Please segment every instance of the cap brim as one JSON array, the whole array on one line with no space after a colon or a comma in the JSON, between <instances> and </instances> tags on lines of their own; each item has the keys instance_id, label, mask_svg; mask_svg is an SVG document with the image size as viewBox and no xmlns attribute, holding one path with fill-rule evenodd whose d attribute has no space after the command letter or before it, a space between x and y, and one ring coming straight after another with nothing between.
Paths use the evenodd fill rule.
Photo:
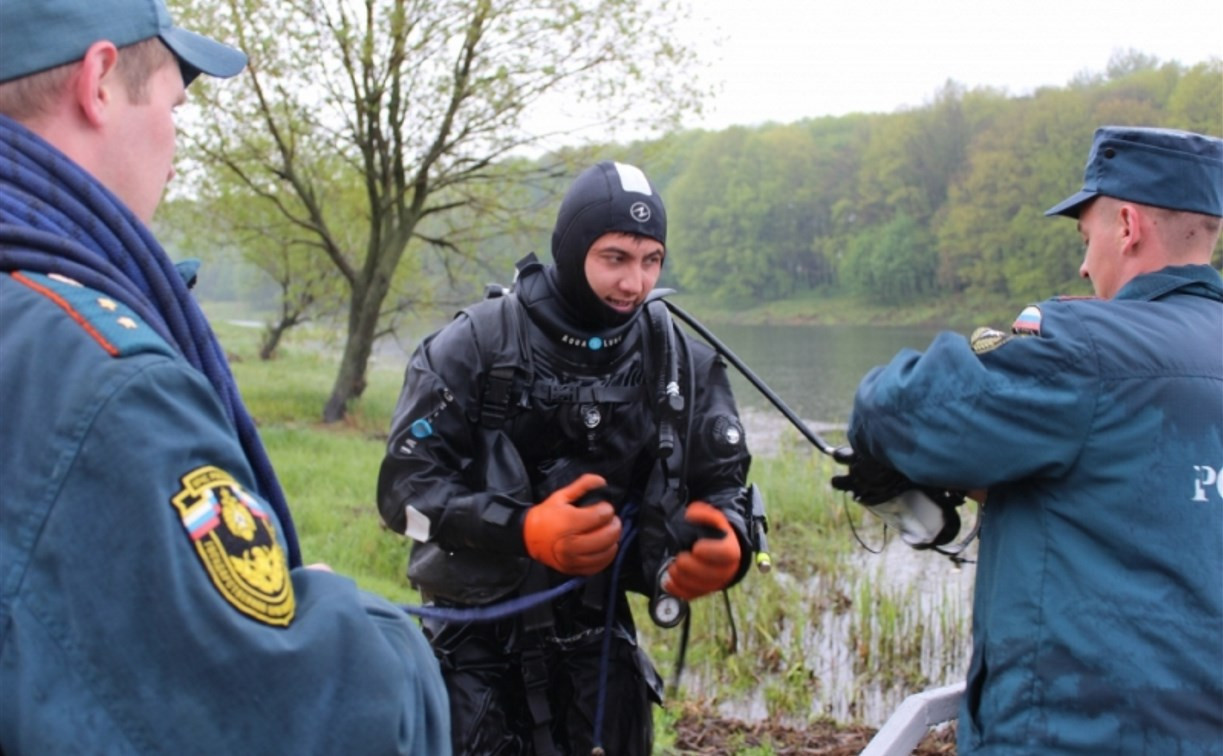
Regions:
<instances>
[{"instance_id":1,"label":"cap brim","mask_svg":"<svg viewBox=\"0 0 1223 756\"><path fill-rule=\"evenodd\" d=\"M244 52L201 35L177 27L161 31L159 36L185 67L201 73L220 78L228 78L239 74L247 63L247 57Z\"/></svg>"},{"instance_id":2,"label":"cap brim","mask_svg":"<svg viewBox=\"0 0 1223 756\"><path fill-rule=\"evenodd\" d=\"M1062 215L1075 218L1079 217L1080 207L1082 204L1095 197L1098 196L1098 192L1082 190L1045 211L1044 216Z\"/></svg>"}]
</instances>

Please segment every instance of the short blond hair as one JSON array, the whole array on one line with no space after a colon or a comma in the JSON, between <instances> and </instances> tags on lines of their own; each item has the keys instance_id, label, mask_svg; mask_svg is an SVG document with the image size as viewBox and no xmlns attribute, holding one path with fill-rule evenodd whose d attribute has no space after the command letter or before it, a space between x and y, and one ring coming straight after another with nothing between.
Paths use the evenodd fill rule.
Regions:
<instances>
[{"instance_id":1,"label":"short blond hair","mask_svg":"<svg viewBox=\"0 0 1223 756\"><path fill-rule=\"evenodd\" d=\"M68 82L79 61L75 61L0 84L0 113L18 121L29 120L47 112L56 96ZM171 63L177 64L177 58L156 36L121 48L115 70L132 102L143 103L147 101L149 79L164 66Z\"/></svg>"},{"instance_id":2,"label":"short blond hair","mask_svg":"<svg viewBox=\"0 0 1223 756\"><path fill-rule=\"evenodd\" d=\"M1217 243L1223 227L1223 220L1215 216L1198 213L1179 211L1143 205L1151 215L1155 230L1161 237L1163 244L1176 259L1185 256L1191 257L1213 249Z\"/></svg>"}]
</instances>

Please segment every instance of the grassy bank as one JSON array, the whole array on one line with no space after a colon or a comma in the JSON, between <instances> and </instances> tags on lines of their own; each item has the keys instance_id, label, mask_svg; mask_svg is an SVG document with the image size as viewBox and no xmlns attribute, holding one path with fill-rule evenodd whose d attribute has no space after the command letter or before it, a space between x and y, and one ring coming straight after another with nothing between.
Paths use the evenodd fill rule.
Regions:
<instances>
[{"instance_id":1,"label":"grassy bank","mask_svg":"<svg viewBox=\"0 0 1223 756\"><path fill-rule=\"evenodd\" d=\"M673 297L674 301L711 326L729 323L752 325L869 325L892 326L933 326L968 332L979 325L1006 326L1028 301L976 301L963 298L951 298L900 305L884 305L866 301L833 291L824 291L732 309L713 305L692 294L680 294Z\"/></svg>"}]
</instances>

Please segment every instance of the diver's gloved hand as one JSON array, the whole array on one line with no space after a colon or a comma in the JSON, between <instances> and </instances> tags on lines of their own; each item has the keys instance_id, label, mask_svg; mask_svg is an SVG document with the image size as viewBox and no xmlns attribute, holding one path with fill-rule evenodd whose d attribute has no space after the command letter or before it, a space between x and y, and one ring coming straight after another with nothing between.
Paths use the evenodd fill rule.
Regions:
<instances>
[{"instance_id":1,"label":"diver's gloved hand","mask_svg":"<svg viewBox=\"0 0 1223 756\"><path fill-rule=\"evenodd\" d=\"M724 514L714 506L702 501L694 501L687 506L684 519L707 534L697 538L689 550L681 551L668 567L661 587L668 594L689 601L723 588L729 584L739 570L741 555L739 542Z\"/></svg>"},{"instance_id":2,"label":"diver's gloved hand","mask_svg":"<svg viewBox=\"0 0 1223 756\"><path fill-rule=\"evenodd\" d=\"M573 505L586 494L605 485L606 481L600 476L588 473L581 476L574 482L556 491L543 501L527 510L523 525L523 538L528 553L531 557L564 574L585 576L595 574L609 565L617 553L621 524L612 505L605 500L586 507L580 507Z\"/></svg>"},{"instance_id":3,"label":"diver's gloved hand","mask_svg":"<svg viewBox=\"0 0 1223 756\"><path fill-rule=\"evenodd\" d=\"M833 457L838 462L849 466L845 474L832 477L830 481L832 488L850 493L857 502L867 505L879 504L895 498L907 491L916 487L914 483L897 471L863 452L856 452L848 446L842 446L834 450Z\"/></svg>"}]
</instances>

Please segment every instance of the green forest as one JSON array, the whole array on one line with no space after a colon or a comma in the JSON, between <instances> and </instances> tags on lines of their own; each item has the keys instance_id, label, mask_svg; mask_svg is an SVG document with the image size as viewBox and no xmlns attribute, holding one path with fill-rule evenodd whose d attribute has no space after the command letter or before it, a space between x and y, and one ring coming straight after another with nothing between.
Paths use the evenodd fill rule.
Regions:
<instances>
[{"instance_id":1,"label":"green forest","mask_svg":"<svg viewBox=\"0 0 1223 756\"><path fill-rule=\"evenodd\" d=\"M1077 277L1082 249L1073 222L1043 217L1043 211L1079 188L1094 128L1105 124L1162 126L1223 135L1223 69L1218 60L1188 68L1172 63L1161 65L1134 55L1113 62L1108 72L1018 98L983 89L967 91L951 82L925 107L892 113L823 118L790 124L681 134L616 153L640 161L659 185L670 213L668 283L685 293L698 293L734 310L765 302L837 292L881 306L913 306L924 302L953 301L987 308L1042 299L1057 293L1091 292Z\"/></svg>"}]
</instances>

